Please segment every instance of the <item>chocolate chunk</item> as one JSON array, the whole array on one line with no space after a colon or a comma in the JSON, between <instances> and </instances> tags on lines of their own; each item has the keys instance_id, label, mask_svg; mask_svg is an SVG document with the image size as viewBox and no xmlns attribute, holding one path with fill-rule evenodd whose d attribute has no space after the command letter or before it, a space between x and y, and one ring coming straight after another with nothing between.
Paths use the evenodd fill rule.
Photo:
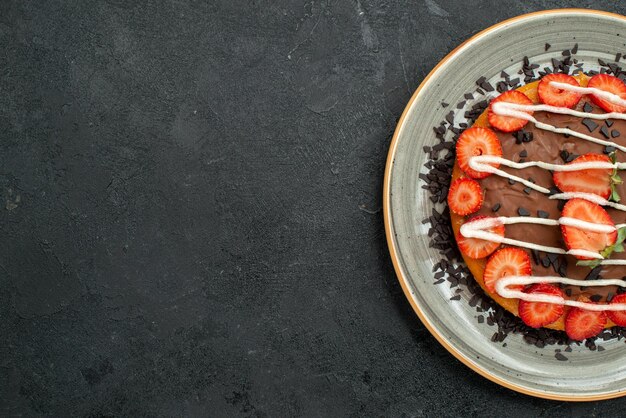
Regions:
<instances>
[{"instance_id":1,"label":"chocolate chunk","mask_svg":"<svg viewBox=\"0 0 626 418\"><path fill-rule=\"evenodd\" d=\"M606 154L609 154L615 151L617 149L613 146L605 146L604 151L602 151Z\"/></svg>"},{"instance_id":2,"label":"chocolate chunk","mask_svg":"<svg viewBox=\"0 0 626 418\"><path fill-rule=\"evenodd\" d=\"M563 162L567 162L569 157L569 152L565 150L561 150L559 154Z\"/></svg>"},{"instance_id":3,"label":"chocolate chunk","mask_svg":"<svg viewBox=\"0 0 626 418\"><path fill-rule=\"evenodd\" d=\"M464 96L465 99L468 100L473 100L474 98L472 93L465 93Z\"/></svg>"},{"instance_id":4,"label":"chocolate chunk","mask_svg":"<svg viewBox=\"0 0 626 418\"><path fill-rule=\"evenodd\" d=\"M581 123L586 126L589 131L589 132L593 132L598 126L598 124L591 119L587 118L583 118L585 119L582 119Z\"/></svg>"},{"instance_id":5,"label":"chocolate chunk","mask_svg":"<svg viewBox=\"0 0 626 418\"><path fill-rule=\"evenodd\" d=\"M607 303L610 303L614 297L614 296L613 292L609 292L607 295L606 300Z\"/></svg>"},{"instance_id":6,"label":"chocolate chunk","mask_svg":"<svg viewBox=\"0 0 626 418\"><path fill-rule=\"evenodd\" d=\"M488 82L486 81L482 83L481 82L480 86L483 90L487 92L491 92L494 91L494 87Z\"/></svg>"},{"instance_id":7,"label":"chocolate chunk","mask_svg":"<svg viewBox=\"0 0 626 418\"><path fill-rule=\"evenodd\" d=\"M612 126L614 122L612 120L608 119L607 119L603 122L605 123L607 127L611 127Z\"/></svg>"},{"instance_id":8,"label":"chocolate chunk","mask_svg":"<svg viewBox=\"0 0 626 418\"><path fill-rule=\"evenodd\" d=\"M587 113L591 113L593 110L593 108L589 102L585 102L584 106L583 107L583 111Z\"/></svg>"},{"instance_id":9,"label":"chocolate chunk","mask_svg":"<svg viewBox=\"0 0 626 418\"><path fill-rule=\"evenodd\" d=\"M560 193L560 191L557 186L552 186L549 188L550 192L549 194L552 195L559 193Z\"/></svg>"},{"instance_id":10,"label":"chocolate chunk","mask_svg":"<svg viewBox=\"0 0 626 418\"><path fill-rule=\"evenodd\" d=\"M465 105L466 101L462 101L458 103L456 107L458 108L456 109L462 109Z\"/></svg>"},{"instance_id":11,"label":"chocolate chunk","mask_svg":"<svg viewBox=\"0 0 626 418\"><path fill-rule=\"evenodd\" d=\"M520 217L521 216L529 216L530 214L530 212L526 209L522 207L519 207L517 211Z\"/></svg>"},{"instance_id":12,"label":"chocolate chunk","mask_svg":"<svg viewBox=\"0 0 626 418\"><path fill-rule=\"evenodd\" d=\"M508 183L511 185L517 184L516 183L516 181L512 179L508 179Z\"/></svg>"},{"instance_id":13,"label":"chocolate chunk","mask_svg":"<svg viewBox=\"0 0 626 418\"><path fill-rule=\"evenodd\" d=\"M566 161L567 163L571 162L580 156L577 154L570 153Z\"/></svg>"},{"instance_id":14,"label":"chocolate chunk","mask_svg":"<svg viewBox=\"0 0 626 418\"><path fill-rule=\"evenodd\" d=\"M602 299L602 296L598 294L593 294L595 295L590 296L590 300L597 303L598 302Z\"/></svg>"},{"instance_id":15,"label":"chocolate chunk","mask_svg":"<svg viewBox=\"0 0 626 418\"><path fill-rule=\"evenodd\" d=\"M525 132L524 130L523 135L523 142L527 143L533 141L533 133L531 132Z\"/></svg>"},{"instance_id":16,"label":"chocolate chunk","mask_svg":"<svg viewBox=\"0 0 626 418\"><path fill-rule=\"evenodd\" d=\"M566 203L566 201L564 200L559 200L559 202L557 204L557 208L562 211Z\"/></svg>"},{"instance_id":17,"label":"chocolate chunk","mask_svg":"<svg viewBox=\"0 0 626 418\"><path fill-rule=\"evenodd\" d=\"M501 204L500 203L496 203L492 208L493 213L494 212L499 212L497 211L501 208Z\"/></svg>"},{"instance_id":18,"label":"chocolate chunk","mask_svg":"<svg viewBox=\"0 0 626 418\"><path fill-rule=\"evenodd\" d=\"M485 322L485 319L483 315L479 315L477 318L478 323L481 324Z\"/></svg>"},{"instance_id":19,"label":"chocolate chunk","mask_svg":"<svg viewBox=\"0 0 626 418\"><path fill-rule=\"evenodd\" d=\"M609 132L607 127L606 126L602 126L600 129L600 131L605 138L608 139L609 139Z\"/></svg>"},{"instance_id":20,"label":"chocolate chunk","mask_svg":"<svg viewBox=\"0 0 626 418\"><path fill-rule=\"evenodd\" d=\"M569 359L566 356L561 353L555 353L555 358L560 361L566 361Z\"/></svg>"},{"instance_id":21,"label":"chocolate chunk","mask_svg":"<svg viewBox=\"0 0 626 418\"><path fill-rule=\"evenodd\" d=\"M572 289L571 288L567 288L566 290L565 288L565 294L569 297L571 297L572 293Z\"/></svg>"},{"instance_id":22,"label":"chocolate chunk","mask_svg":"<svg viewBox=\"0 0 626 418\"><path fill-rule=\"evenodd\" d=\"M531 253L533 260L533 261L535 265L539 265L540 261L540 258L539 253L537 250L533 249L531 249Z\"/></svg>"},{"instance_id":23,"label":"chocolate chunk","mask_svg":"<svg viewBox=\"0 0 626 418\"><path fill-rule=\"evenodd\" d=\"M527 150L523 149L525 150L523 150L519 153L519 157L526 158L528 155Z\"/></svg>"},{"instance_id":24,"label":"chocolate chunk","mask_svg":"<svg viewBox=\"0 0 626 418\"><path fill-rule=\"evenodd\" d=\"M602 269L602 266L597 266L590 271L585 278L585 280L596 280L598 277Z\"/></svg>"},{"instance_id":25,"label":"chocolate chunk","mask_svg":"<svg viewBox=\"0 0 626 418\"><path fill-rule=\"evenodd\" d=\"M532 190L530 187L527 187L523 189L523 192L527 194L530 194Z\"/></svg>"},{"instance_id":26,"label":"chocolate chunk","mask_svg":"<svg viewBox=\"0 0 626 418\"><path fill-rule=\"evenodd\" d=\"M571 54L570 50L565 50L563 51L562 51L561 55L564 56L570 56Z\"/></svg>"},{"instance_id":27,"label":"chocolate chunk","mask_svg":"<svg viewBox=\"0 0 626 418\"><path fill-rule=\"evenodd\" d=\"M546 268L550 266L551 264L549 257L546 254L541 260L542 265Z\"/></svg>"},{"instance_id":28,"label":"chocolate chunk","mask_svg":"<svg viewBox=\"0 0 626 418\"><path fill-rule=\"evenodd\" d=\"M597 346L597 351L600 352L605 351L605 348L602 346Z\"/></svg>"},{"instance_id":29,"label":"chocolate chunk","mask_svg":"<svg viewBox=\"0 0 626 418\"><path fill-rule=\"evenodd\" d=\"M539 218L545 218L543 219L549 218L549 213L545 211L541 210L537 210L537 214Z\"/></svg>"},{"instance_id":30,"label":"chocolate chunk","mask_svg":"<svg viewBox=\"0 0 626 418\"><path fill-rule=\"evenodd\" d=\"M617 130L615 129L611 131L611 136L612 138L616 138L620 136L620 132Z\"/></svg>"}]
</instances>

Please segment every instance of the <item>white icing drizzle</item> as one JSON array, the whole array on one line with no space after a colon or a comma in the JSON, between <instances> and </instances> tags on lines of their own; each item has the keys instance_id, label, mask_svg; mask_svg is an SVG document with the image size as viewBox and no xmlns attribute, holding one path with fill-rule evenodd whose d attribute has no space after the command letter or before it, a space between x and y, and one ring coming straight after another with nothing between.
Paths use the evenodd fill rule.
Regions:
<instances>
[{"instance_id":1,"label":"white icing drizzle","mask_svg":"<svg viewBox=\"0 0 626 418\"><path fill-rule=\"evenodd\" d=\"M583 199L602 206L608 206L621 211L626 211L626 206L618 203L609 201L597 195L589 193L577 192L567 192L565 193L559 193L549 196L549 199L553 199L568 200L574 198L578 198Z\"/></svg>"},{"instance_id":2,"label":"white icing drizzle","mask_svg":"<svg viewBox=\"0 0 626 418\"><path fill-rule=\"evenodd\" d=\"M498 115L511 117L526 120L534 123L537 128L553 132L577 137L588 141L606 146L612 146L622 151L626 151L626 147L615 143L597 138L566 128L558 128L552 125L541 122L529 114L524 111L518 110L520 106L524 106L526 108L534 108L541 105L521 105L513 103L503 102L497 102L492 104L492 111ZM583 112L579 112L583 115L590 118L597 114Z\"/></svg>"},{"instance_id":3,"label":"white icing drizzle","mask_svg":"<svg viewBox=\"0 0 626 418\"><path fill-rule=\"evenodd\" d=\"M505 172L491 165L493 163L498 164L517 169L522 169L530 167L539 167L548 170L554 171L569 172L590 169L626 169L626 163L616 163L595 161L566 164L563 165L548 163L540 161L533 161L521 163L517 163L501 157L489 155L471 156L468 162L470 168L480 172L487 172L511 179L542 193L549 194L550 190L517 176Z\"/></svg>"},{"instance_id":4,"label":"white icing drizzle","mask_svg":"<svg viewBox=\"0 0 626 418\"><path fill-rule=\"evenodd\" d=\"M622 287L626 287L626 281L615 279L603 279L586 281L554 276L547 276L543 277L533 276L506 276L497 281L495 287L498 294L505 298L516 298L530 302L540 302L571 306L592 311L626 311L626 304L596 304L565 299L561 297L553 295L534 293L536 294L525 293L519 290L508 288L508 286L517 285L526 285L538 283L557 283L578 286L606 286L613 285Z\"/></svg>"},{"instance_id":5,"label":"white icing drizzle","mask_svg":"<svg viewBox=\"0 0 626 418\"><path fill-rule=\"evenodd\" d=\"M615 226L588 222L574 218L562 217L557 220L548 219L533 217L492 217L464 223L460 229L461 235L467 238L474 238L537 250L540 251L565 255L566 254L603 260L600 264L604 263L604 258L600 253L583 249L571 249L567 251L561 248L541 245L504 237L486 230L495 226L502 225L522 223L539 224L552 226L565 225L595 232L599 232L610 233L616 230ZM619 261L626 265L626 260L613 260L613 264Z\"/></svg>"}]
</instances>

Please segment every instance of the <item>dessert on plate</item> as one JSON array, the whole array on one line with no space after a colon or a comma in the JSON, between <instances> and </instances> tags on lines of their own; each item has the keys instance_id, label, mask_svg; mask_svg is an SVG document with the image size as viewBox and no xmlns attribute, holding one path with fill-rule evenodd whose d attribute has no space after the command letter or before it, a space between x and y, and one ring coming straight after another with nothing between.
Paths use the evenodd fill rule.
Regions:
<instances>
[{"instance_id":1,"label":"dessert on plate","mask_svg":"<svg viewBox=\"0 0 626 418\"><path fill-rule=\"evenodd\" d=\"M620 293L626 286L626 253L622 244L626 236L626 204L626 184L620 179L620 171L626 168L626 126L626 85L620 78L604 73L588 76L580 71L576 76L554 72L514 90L505 91L493 99L474 124L463 131L456 142L456 158L447 198L454 235L459 249L477 283L496 303L522 320L528 327L564 330L570 340L580 341L597 335L607 328L626 325L626 293Z\"/></svg>"}]
</instances>

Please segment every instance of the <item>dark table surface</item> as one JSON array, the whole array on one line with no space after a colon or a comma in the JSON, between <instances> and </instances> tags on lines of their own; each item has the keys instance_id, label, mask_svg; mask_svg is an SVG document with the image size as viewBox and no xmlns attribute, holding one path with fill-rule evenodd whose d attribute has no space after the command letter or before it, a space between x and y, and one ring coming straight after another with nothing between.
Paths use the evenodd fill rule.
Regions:
<instances>
[{"instance_id":1,"label":"dark table surface","mask_svg":"<svg viewBox=\"0 0 626 418\"><path fill-rule=\"evenodd\" d=\"M171 416L402 416L480 416L484 415L611 416L624 410L626 399L596 403L574 404L535 399L504 389L469 370L445 351L419 322L399 287L387 252L381 210L382 179L387 149L399 115L419 82L446 53L475 32L511 16L542 9L578 5L624 13L626 6L612 2L512 1L257 0L187 1L12 1L0 5L0 415Z\"/></svg>"}]
</instances>

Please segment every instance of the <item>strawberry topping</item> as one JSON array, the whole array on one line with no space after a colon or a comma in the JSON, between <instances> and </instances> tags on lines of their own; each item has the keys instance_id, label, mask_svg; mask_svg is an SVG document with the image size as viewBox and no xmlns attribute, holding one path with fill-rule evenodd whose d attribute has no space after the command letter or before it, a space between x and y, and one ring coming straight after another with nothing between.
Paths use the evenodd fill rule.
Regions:
<instances>
[{"instance_id":1,"label":"strawberry topping","mask_svg":"<svg viewBox=\"0 0 626 418\"><path fill-rule=\"evenodd\" d=\"M602 311L592 311L579 308L571 308L568 313L565 320L565 331L570 339L580 341L597 335L605 328L607 321L607 314ZM581 297L579 301L591 303L587 298Z\"/></svg>"},{"instance_id":2,"label":"strawberry topping","mask_svg":"<svg viewBox=\"0 0 626 418\"><path fill-rule=\"evenodd\" d=\"M491 101L488 111L488 120L491 126L503 132L514 132L523 128L528 122L528 120L507 116L499 115L493 112L493 105L499 102L503 102L526 105L533 105L532 101L527 96L521 92L516 90L512 90L503 93ZM532 115L532 111L525 112Z\"/></svg>"},{"instance_id":3,"label":"strawberry topping","mask_svg":"<svg viewBox=\"0 0 626 418\"><path fill-rule=\"evenodd\" d=\"M450 210L459 215L464 216L471 214L479 210L483 201L483 194L480 186L478 182L469 178L457 178L450 186L447 199Z\"/></svg>"},{"instance_id":4,"label":"strawberry topping","mask_svg":"<svg viewBox=\"0 0 626 418\"><path fill-rule=\"evenodd\" d=\"M609 233L601 232L594 232L572 226L561 225L561 229L565 244L569 250L574 249L581 249L591 251L599 252L614 244L617 238L617 230ZM606 210L597 204L581 199L575 198L568 201L565 205L562 212L562 216L576 219L592 223L614 226L613 222ZM582 260L588 260L588 257L580 256L575 257Z\"/></svg>"},{"instance_id":5,"label":"strawberry topping","mask_svg":"<svg viewBox=\"0 0 626 418\"><path fill-rule=\"evenodd\" d=\"M618 95L623 99L626 99L626 85L623 81L616 77L608 74L597 74L590 79L588 83L588 88L595 88ZM593 102L607 112L622 112L626 111L626 107L612 103L607 100L592 94L591 99Z\"/></svg>"},{"instance_id":6,"label":"strawberry topping","mask_svg":"<svg viewBox=\"0 0 626 418\"><path fill-rule=\"evenodd\" d=\"M476 238L469 238L465 237L459 233L456 238L458 246L462 254L474 259L478 259L486 257L495 251L500 245L500 243L490 241ZM505 229L504 225L500 224L484 230L504 237ZM476 221L478 220L488 218L485 216L477 216L467 221L468 222Z\"/></svg>"},{"instance_id":7,"label":"strawberry topping","mask_svg":"<svg viewBox=\"0 0 626 418\"><path fill-rule=\"evenodd\" d=\"M486 264L483 278L485 286L492 294L496 291L495 286L498 280L507 276L526 276L531 275L531 269L530 258L527 252L519 248L511 247L507 247L499 250L490 256ZM510 286L511 289L523 289L522 285Z\"/></svg>"},{"instance_id":8,"label":"strawberry topping","mask_svg":"<svg viewBox=\"0 0 626 418\"><path fill-rule=\"evenodd\" d=\"M502 157L502 150L500 142L496 134L491 130L487 128L477 127L472 127L465 130L460 136L456 145L456 156L459 167L469 176L473 178L480 179L487 177L492 173L481 172L471 169L469 165L469 159L474 156L487 155ZM500 165L493 162L491 165L495 167Z\"/></svg>"},{"instance_id":9,"label":"strawberry topping","mask_svg":"<svg viewBox=\"0 0 626 418\"><path fill-rule=\"evenodd\" d=\"M563 305L541 302L532 302L520 300L518 309L519 315L523 322L529 326L535 328L539 328L551 324L560 318L563 313L564 309ZM525 292L529 294L543 294L564 297L562 290L556 285L539 283L532 286Z\"/></svg>"},{"instance_id":10,"label":"strawberry topping","mask_svg":"<svg viewBox=\"0 0 626 418\"><path fill-rule=\"evenodd\" d=\"M611 194L611 178L613 170L609 168L607 169L588 169L568 172L562 171L556 171L553 175L553 180L556 186L563 192L577 192L592 193L607 199ZM584 154L567 164L568 165L586 162L603 162L610 163L611 161L608 156L601 154Z\"/></svg>"},{"instance_id":11,"label":"strawberry topping","mask_svg":"<svg viewBox=\"0 0 626 418\"><path fill-rule=\"evenodd\" d=\"M563 89L550 84L552 82L566 83L575 86L579 86L578 81L570 75L559 73L552 73L543 77L539 83L537 90L538 96L542 103L553 106L572 108L578 103L582 96L582 94L568 90Z\"/></svg>"}]
</instances>

